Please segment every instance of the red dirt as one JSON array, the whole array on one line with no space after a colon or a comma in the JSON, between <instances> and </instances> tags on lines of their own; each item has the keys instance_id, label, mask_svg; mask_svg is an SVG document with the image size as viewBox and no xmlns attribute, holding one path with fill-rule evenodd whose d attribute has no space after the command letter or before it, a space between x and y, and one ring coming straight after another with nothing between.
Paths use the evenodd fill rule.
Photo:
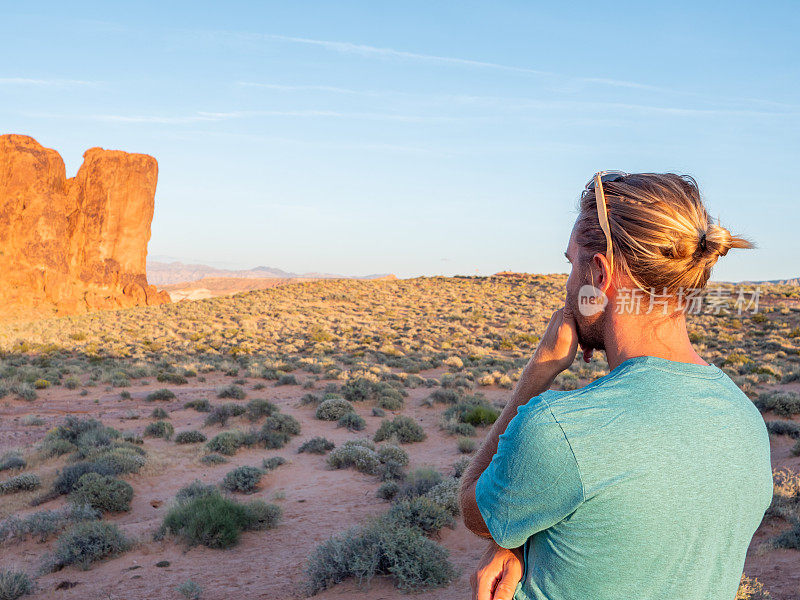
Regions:
<instances>
[{"instance_id":1,"label":"red dirt","mask_svg":"<svg viewBox=\"0 0 800 600\"><path fill-rule=\"evenodd\" d=\"M298 386L267 387L259 392L251 387L260 380L247 381L248 398L267 398L301 421L304 431L281 450L242 449L226 464L208 467L199 462L203 445L183 446L156 438L145 439L151 463L140 474L126 477L136 490L131 511L109 519L140 540L137 547L115 559L100 562L87 571L69 568L39 577L33 599L180 599L175 587L191 578L203 586L203 600L238 598L279 599L299 597L305 559L317 544L372 515L385 511L389 505L375 496L378 479L350 470L326 470L324 456L296 453L301 442L320 434L337 443L356 437L371 437L381 422L366 404L356 404L357 411L367 420L367 430L355 434L314 418L314 407L299 405L298 399L307 391ZM198 546L187 551L173 540L151 541L176 491L196 479L217 484L234 465L258 465L267 456L282 456L291 461L263 477L260 491L240 499L260 498L280 504L285 514L277 530L244 533L238 546L228 550L213 550ZM62 388L42 390L34 403L11 399L0 409L0 452L38 442L47 430L69 414L89 415L121 430L143 431L155 406L165 407L176 430L201 429L205 414L181 408L187 400L206 398L217 404L215 389L233 379L215 374L202 383L192 379L186 386L169 386L179 397L169 402L146 402L142 399L151 391L165 386L157 382L128 388L134 398L121 400L118 391L92 387L86 397ZM744 572L765 584L775 600L800 600L800 551L776 549L759 555L758 545L786 526L777 521L762 523L749 549ZM438 429L441 407L428 408L419 405L431 390L422 388L411 390L403 413L418 419L428 434L427 441L404 445L411 458L411 468L429 464L448 474L460 456L454 438ZM440 540L462 574L450 587L425 593L426 599L461 600L469 597L469 576L486 544L459 524L454 530L444 529ZM366 591L350 580L315 596L321 600L362 598L396 600L407 597L384 578L375 579ZM27 542L5 549L4 566L16 566L33 573L52 543ZM773 467L800 470L800 457L791 456L792 439L773 435ZM12 512L20 515L62 504L63 498L35 508L22 507L22 499L6 495L0 505L0 519ZM64 462L62 458L33 468L45 479ZM43 426L24 427L18 419L28 414L38 415L47 421ZM489 400L505 400L511 394L507 390L483 388ZM138 421L121 418L130 410L140 413ZM225 428L212 427L202 430L210 437ZM157 568L156 562L169 560L169 567ZM228 426L249 425L233 418ZM285 497L274 500L277 491Z\"/></svg>"}]
</instances>

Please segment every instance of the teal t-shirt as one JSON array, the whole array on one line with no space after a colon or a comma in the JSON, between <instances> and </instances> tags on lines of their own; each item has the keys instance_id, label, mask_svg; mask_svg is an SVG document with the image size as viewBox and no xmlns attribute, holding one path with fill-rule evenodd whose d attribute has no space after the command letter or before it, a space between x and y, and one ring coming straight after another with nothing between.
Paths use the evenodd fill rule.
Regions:
<instances>
[{"instance_id":1,"label":"teal t-shirt","mask_svg":"<svg viewBox=\"0 0 800 600\"><path fill-rule=\"evenodd\" d=\"M677 362L648 355L627 359L607 375L576 391L547 391L520 407L500 439L497 453L476 484L477 505L494 540L504 548L524 547L524 573L514 600L734 600L749 543L771 501L773 489L768 431L758 409L719 367Z\"/></svg>"}]
</instances>

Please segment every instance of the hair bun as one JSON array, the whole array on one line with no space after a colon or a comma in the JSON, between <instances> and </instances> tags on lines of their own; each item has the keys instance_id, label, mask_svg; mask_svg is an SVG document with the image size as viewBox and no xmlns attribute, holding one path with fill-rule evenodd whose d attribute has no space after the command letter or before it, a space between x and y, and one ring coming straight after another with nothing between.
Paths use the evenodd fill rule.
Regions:
<instances>
[{"instance_id":1,"label":"hair bun","mask_svg":"<svg viewBox=\"0 0 800 600\"><path fill-rule=\"evenodd\" d=\"M703 254L709 254L715 259L720 256L725 256L732 246L732 237L730 232L726 228L710 222L708 229L702 236L705 240L704 245Z\"/></svg>"}]
</instances>

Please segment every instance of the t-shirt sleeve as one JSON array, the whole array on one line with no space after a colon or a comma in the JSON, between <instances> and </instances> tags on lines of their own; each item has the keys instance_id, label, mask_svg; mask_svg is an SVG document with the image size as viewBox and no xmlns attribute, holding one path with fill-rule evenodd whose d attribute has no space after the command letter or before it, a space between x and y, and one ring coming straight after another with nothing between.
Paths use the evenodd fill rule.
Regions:
<instances>
[{"instance_id":1,"label":"t-shirt sleeve","mask_svg":"<svg viewBox=\"0 0 800 600\"><path fill-rule=\"evenodd\" d=\"M562 427L556 420L545 398L537 396L521 407L499 439L498 449L487 469L480 476L476 485L476 499L479 510L494 540L499 546L510 549L520 546L531 536L556 524L574 511L584 501L584 490L577 462Z\"/></svg>"}]
</instances>

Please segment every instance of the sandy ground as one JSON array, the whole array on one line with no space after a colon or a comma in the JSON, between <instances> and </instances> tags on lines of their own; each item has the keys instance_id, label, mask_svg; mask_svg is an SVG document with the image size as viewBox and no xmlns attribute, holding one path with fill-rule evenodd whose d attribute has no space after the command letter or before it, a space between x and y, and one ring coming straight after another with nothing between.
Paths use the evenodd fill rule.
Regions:
<instances>
[{"instance_id":1,"label":"sandy ground","mask_svg":"<svg viewBox=\"0 0 800 600\"><path fill-rule=\"evenodd\" d=\"M313 548L328 537L389 508L374 495L380 481L352 470L327 470L324 456L296 453L301 442L320 434L338 444L354 437L372 437L382 419L371 415L371 405L357 404L357 410L367 421L367 430L355 434L314 418L314 407L300 405L298 399L308 391L298 386L273 387L270 381L264 390L252 390L258 379L247 382L248 399L267 398L301 421L304 431L281 450L242 449L226 464L210 467L199 462L203 445L183 445L147 437L145 444L151 461L140 474L126 477L136 490L131 511L109 518L139 540L137 547L117 558L99 563L86 572L72 568L39 577L34 599L180 599L175 587L191 578L203 586L205 600L240 598L277 599L299 597L305 559ZM263 477L259 492L239 499L260 498L280 504L285 514L277 530L244 533L238 546L226 551L196 547L188 550L173 541L151 541L176 491L196 479L217 484L234 465L260 465L263 458L280 455L291 461ZM200 429L206 414L181 408L186 401L207 397L214 405L225 401L216 399L216 388L233 379L211 374L203 384L193 379L188 386L167 386L178 394L173 402L144 402L147 392L166 386L157 382L128 388L133 398L121 401L118 389L90 388L88 396L60 388L40 391L38 399L31 403L8 398L0 408L0 452L35 443L67 414L92 416L115 428L142 432L155 405L167 409L176 431ZM800 600L800 552L793 550L759 552L759 544L785 527L779 522L763 522L749 549L744 572L764 582L776 600ZM431 390L422 388L410 391L403 413L418 419L428 434L427 441L404 445L411 458L411 468L430 464L448 475L460 456L455 439L438 429L441 407L419 406ZM452 600L469 598L469 576L486 544L459 524L455 529L444 529L440 539L462 575L450 587L421 594L428 598ZM321 600L355 598L391 600L410 597L394 588L390 580L378 578L365 590L351 580L315 596ZM2 566L17 566L33 573L52 543L27 542L3 549ZM20 515L62 504L62 498L33 509L26 504L35 493L4 496L0 502L0 519L12 513ZM790 456L791 439L773 436L773 466L800 470L800 457ZM33 467L47 486L64 458ZM490 400L505 401L510 395L509 390L483 389ZM41 426L23 426L19 419L32 413L47 421ZM140 414L139 420L122 419L130 410ZM202 428L209 438L224 428ZM236 417L227 427L249 424ZM154 565L165 559L170 566L159 568ZM438 369L422 376L439 376Z\"/></svg>"}]
</instances>

